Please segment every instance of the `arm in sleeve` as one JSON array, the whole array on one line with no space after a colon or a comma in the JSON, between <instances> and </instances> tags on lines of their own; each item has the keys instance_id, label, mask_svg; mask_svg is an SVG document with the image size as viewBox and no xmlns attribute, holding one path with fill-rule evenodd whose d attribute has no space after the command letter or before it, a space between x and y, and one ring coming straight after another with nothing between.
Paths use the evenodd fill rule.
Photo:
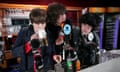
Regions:
<instances>
[{"instance_id":1,"label":"arm in sleeve","mask_svg":"<svg viewBox=\"0 0 120 72\"><path fill-rule=\"evenodd\" d=\"M94 33L96 40L97 46L100 46L100 39L97 33L95 31Z\"/></svg>"},{"instance_id":2,"label":"arm in sleeve","mask_svg":"<svg viewBox=\"0 0 120 72\"><path fill-rule=\"evenodd\" d=\"M17 38L13 46L12 51L14 56L17 57L15 56L20 56L21 53L24 52L24 43L23 39L24 35L23 36L24 33L22 28L18 34Z\"/></svg>"}]
</instances>

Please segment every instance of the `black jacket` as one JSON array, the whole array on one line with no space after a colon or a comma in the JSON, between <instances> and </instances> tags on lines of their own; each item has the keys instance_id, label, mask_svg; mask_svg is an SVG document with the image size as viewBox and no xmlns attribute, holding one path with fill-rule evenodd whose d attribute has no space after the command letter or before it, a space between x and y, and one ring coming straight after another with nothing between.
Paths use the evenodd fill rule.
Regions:
<instances>
[{"instance_id":1,"label":"black jacket","mask_svg":"<svg viewBox=\"0 0 120 72\"><path fill-rule=\"evenodd\" d=\"M48 51L51 51L47 53L51 53L51 55L57 54L57 52L56 49L57 51L56 46L58 48L55 44L55 42L59 35L59 31L60 32L62 28L59 26L55 26L55 25L51 23L47 23L46 30L49 36L48 35L48 40L49 46L48 46L50 50Z\"/></svg>"},{"instance_id":2,"label":"black jacket","mask_svg":"<svg viewBox=\"0 0 120 72\"><path fill-rule=\"evenodd\" d=\"M28 27L22 28L19 33L14 45L12 49L14 57L15 56L16 57L20 56L18 57L21 57L20 70L20 72L25 72L27 70L33 70L33 56L32 52L29 52L27 55L25 52L25 43L27 43L30 39L31 35L35 33L33 29L33 26L31 25ZM50 53L47 53L52 51L48 49L50 48L48 47L41 47L43 60L44 68L45 71L43 72L45 72L49 69L51 68L52 63L51 62L52 58L50 57ZM49 36L48 34L47 36Z\"/></svg>"},{"instance_id":3,"label":"black jacket","mask_svg":"<svg viewBox=\"0 0 120 72\"><path fill-rule=\"evenodd\" d=\"M96 32L92 32L94 36L94 38L92 42L90 42L88 41L88 42L85 42L85 40L84 39L86 39L87 40L87 37L85 37L84 36L80 34L79 38L78 38L79 39L78 42L79 43L78 45L79 47L77 52L78 53L78 57L80 60L81 61L81 65L84 65L85 64L85 65L91 65L96 63L96 52L97 52L97 48L99 46L99 42L100 41L98 35L96 34ZM88 42L89 42L89 43Z\"/></svg>"}]
</instances>

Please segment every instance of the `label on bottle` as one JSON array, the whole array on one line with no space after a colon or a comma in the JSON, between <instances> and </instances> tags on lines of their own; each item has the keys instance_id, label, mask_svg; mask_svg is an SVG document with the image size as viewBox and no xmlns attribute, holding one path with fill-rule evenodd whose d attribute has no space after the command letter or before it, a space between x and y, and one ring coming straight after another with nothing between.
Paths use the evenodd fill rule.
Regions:
<instances>
[{"instance_id":1,"label":"label on bottle","mask_svg":"<svg viewBox=\"0 0 120 72\"><path fill-rule=\"evenodd\" d=\"M72 69L72 62L71 61L67 61L67 63L68 69Z\"/></svg>"}]
</instances>

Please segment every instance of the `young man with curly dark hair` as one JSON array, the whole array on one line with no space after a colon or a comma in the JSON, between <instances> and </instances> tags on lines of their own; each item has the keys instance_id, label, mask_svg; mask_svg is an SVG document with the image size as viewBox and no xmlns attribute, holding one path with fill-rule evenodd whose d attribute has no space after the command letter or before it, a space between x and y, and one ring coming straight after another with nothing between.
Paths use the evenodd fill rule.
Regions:
<instances>
[{"instance_id":1,"label":"young man with curly dark hair","mask_svg":"<svg viewBox=\"0 0 120 72\"><path fill-rule=\"evenodd\" d=\"M101 20L99 16L95 14L89 13L87 13L85 14L80 17L80 22L79 20L80 26L80 32L78 38L79 36L79 45L78 54L78 58L79 58L81 62L81 66L85 66L83 65L90 66L96 64L96 58L97 46L98 48L100 43L99 40L100 42L98 34L95 32L95 29L98 25L99 27L100 20Z\"/></svg>"},{"instance_id":2,"label":"young man with curly dark hair","mask_svg":"<svg viewBox=\"0 0 120 72\"><path fill-rule=\"evenodd\" d=\"M51 46L48 46L50 50L49 51L50 54L49 54L51 58L51 64L53 68L54 66L54 62L60 63L62 61L62 57L61 57L60 53L62 49L60 46L62 43L63 45L64 40L61 36L60 38L59 35L62 31L62 26L61 28L62 23L66 21L66 10L65 6L59 3L52 3L48 5L47 12L47 22L46 29L48 33L49 37L50 40L48 40L48 44Z\"/></svg>"}]
</instances>

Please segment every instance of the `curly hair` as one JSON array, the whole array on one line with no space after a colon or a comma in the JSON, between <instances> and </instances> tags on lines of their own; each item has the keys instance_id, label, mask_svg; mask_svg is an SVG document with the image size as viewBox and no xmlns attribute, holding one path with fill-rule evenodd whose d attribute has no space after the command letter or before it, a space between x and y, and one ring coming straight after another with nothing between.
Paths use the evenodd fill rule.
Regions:
<instances>
[{"instance_id":1,"label":"curly hair","mask_svg":"<svg viewBox=\"0 0 120 72\"><path fill-rule=\"evenodd\" d=\"M99 24L101 20L101 18L96 14L91 13L87 13L83 15L80 17L79 23L81 23L79 24L83 23L87 24L93 27L94 28L98 26L99 26Z\"/></svg>"},{"instance_id":2,"label":"curly hair","mask_svg":"<svg viewBox=\"0 0 120 72\"><path fill-rule=\"evenodd\" d=\"M60 17L58 16L66 13L66 9L65 6L59 3L52 3L48 5L47 12L47 22L53 22L51 23L56 24L57 23L57 19Z\"/></svg>"},{"instance_id":3,"label":"curly hair","mask_svg":"<svg viewBox=\"0 0 120 72\"><path fill-rule=\"evenodd\" d=\"M37 24L46 22L46 19L47 15L45 10L39 8L36 8L32 9L29 15L29 16L31 23L36 23Z\"/></svg>"}]
</instances>

